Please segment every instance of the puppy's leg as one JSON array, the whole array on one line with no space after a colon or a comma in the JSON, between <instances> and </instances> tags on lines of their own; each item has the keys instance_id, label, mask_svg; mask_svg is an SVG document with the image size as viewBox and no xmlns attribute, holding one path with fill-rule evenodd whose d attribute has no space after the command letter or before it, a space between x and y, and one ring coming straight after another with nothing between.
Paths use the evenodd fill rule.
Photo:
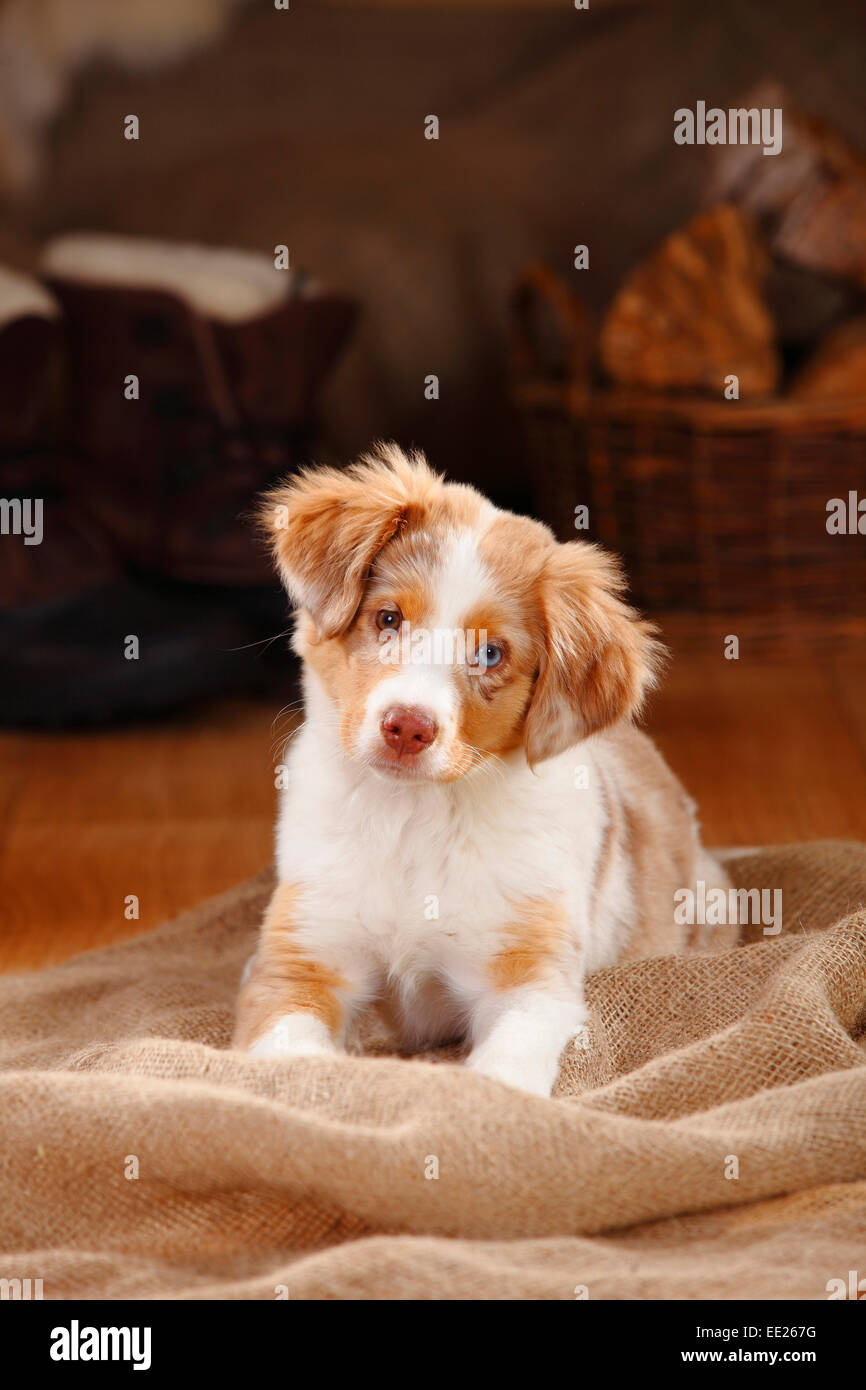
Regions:
<instances>
[{"instance_id":1,"label":"puppy's leg","mask_svg":"<svg viewBox=\"0 0 866 1390\"><path fill-rule=\"evenodd\" d=\"M473 1047L466 1064L471 1069L537 1095L549 1096L557 1079L561 1055L567 1044L586 1025L587 1015L582 990L527 985L501 994L485 996L477 1002L472 1019Z\"/></svg>"},{"instance_id":2,"label":"puppy's leg","mask_svg":"<svg viewBox=\"0 0 866 1390\"><path fill-rule=\"evenodd\" d=\"M279 884L267 910L256 955L248 962L239 996L233 1045L259 1056L288 1057L331 1054L340 1050L346 1017L360 995L360 981L353 982L331 962L318 957L303 941L298 913L299 891L294 884Z\"/></svg>"},{"instance_id":3,"label":"puppy's leg","mask_svg":"<svg viewBox=\"0 0 866 1390\"><path fill-rule=\"evenodd\" d=\"M690 928L687 940L687 949L703 954L716 954L732 949L738 944L740 936L740 926L735 912L734 920L713 924L696 924ZM700 846L695 879L703 881L707 896L720 888L723 892L729 905L732 901L730 891L733 885L725 869L706 849Z\"/></svg>"}]
</instances>

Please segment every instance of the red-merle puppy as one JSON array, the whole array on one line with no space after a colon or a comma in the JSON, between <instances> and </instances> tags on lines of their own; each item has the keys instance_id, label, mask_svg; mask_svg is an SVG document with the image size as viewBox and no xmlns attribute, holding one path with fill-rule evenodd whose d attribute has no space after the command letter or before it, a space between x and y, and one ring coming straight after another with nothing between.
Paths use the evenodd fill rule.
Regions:
<instances>
[{"instance_id":1,"label":"red-merle puppy","mask_svg":"<svg viewBox=\"0 0 866 1390\"><path fill-rule=\"evenodd\" d=\"M700 846L692 804L654 746L632 723L663 653L653 631L623 600L623 580L615 559L587 542L558 543L544 524L499 510L471 487L446 483L422 459L388 444L345 471L323 468L289 479L266 498L264 513L279 570L297 612L293 644L303 663L305 721L291 744L277 834L277 882L239 1000L235 1044L258 1056L293 1058L342 1051L366 1009L385 1006L404 1046L420 1050L460 1036L469 1040L468 1068L539 1095L551 1094L563 1049L586 1025L584 982L588 972L620 961L708 944L675 920L675 893L697 883L726 884L724 872ZM729 933L717 934L713 946L729 945Z\"/></svg>"}]
</instances>

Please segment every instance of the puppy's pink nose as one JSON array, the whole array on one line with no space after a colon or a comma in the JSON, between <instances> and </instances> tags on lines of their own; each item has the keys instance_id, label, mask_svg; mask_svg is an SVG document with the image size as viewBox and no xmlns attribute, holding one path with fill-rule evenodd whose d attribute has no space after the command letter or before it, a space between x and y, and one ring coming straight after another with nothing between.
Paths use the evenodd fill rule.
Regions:
<instances>
[{"instance_id":1,"label":"puppy's pink nose","mask_svg":"<svg viewBox=\"0 0 866 1390\"><path fill-rule=\"evenodd\" d=\"M433 743L438 731L438 725L433 718L420 709L401 706L394 706L386 712L380 723L380 728L384 741L399 755L416 755Z\"/></svg>"}]
</instances>

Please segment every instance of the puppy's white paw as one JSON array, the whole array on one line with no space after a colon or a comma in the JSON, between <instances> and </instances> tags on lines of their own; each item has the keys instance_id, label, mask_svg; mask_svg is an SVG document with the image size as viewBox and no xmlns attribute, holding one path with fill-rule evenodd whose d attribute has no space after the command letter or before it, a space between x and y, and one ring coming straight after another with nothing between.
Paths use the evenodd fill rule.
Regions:
<instances>
[{"instance_id":1,"label":"puppy's white paw","mask_svg":"<svg viewBox=\"0 0 866 1390\"><path fill-rule=\"evenodd\" d=\"M322 1020L312 1015L299 1013L283 1016L249 1048L250 1054L258 1057L287 1059L300 1057L321 1056L333 1056L339 1051Z\"/></svg>"},{"instance_id":2,"label":"puppy's white paw","mask_svg":"<svg viewBox=\"0 0 866 1390\"><path fill-rule=\"evenodd\" d=\"M546 1098L550 1096L558 1075L558 1066L552 1068L547 1060L501 1055L478 1049L465 1061L466 1068L526 1092Z\"/></svg>"}]
</instances>

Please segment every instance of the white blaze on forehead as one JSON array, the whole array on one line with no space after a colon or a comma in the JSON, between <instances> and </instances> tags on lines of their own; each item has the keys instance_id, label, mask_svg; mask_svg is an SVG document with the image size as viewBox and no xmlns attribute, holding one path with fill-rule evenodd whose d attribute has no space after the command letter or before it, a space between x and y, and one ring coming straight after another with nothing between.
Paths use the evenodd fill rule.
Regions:
<instances>
[{"instance_id":1,"label":"white blaze on forehead","mask_svg":"<svg viewBox=\"0 0 866 1390\"><path fill-rule=\"evenodd\" d=\"M434 646L431 660L411 660L395 669L395 674L378 683L371 692L360 731L359 746L371 750L379 741L379 722L384 712L393 704L420 707L436 719L441 734L426 757L444 770L448 761L450 743L456 731L459 711L454 659L438 660ZM479 546L480 538L497 513L491 504L482 515L480 528L453 530L443 538L435 571L430 577L433 600L431 608L422 625L433 639L436 633L463 633L462 624L471 611L491 593L493 579L482 558ZM456 642L454 648L458 662L465 657L465 643Z\"/></svg>"},{"instance_id":2,"label":"white blaze on forehead","mask_svg":"<svg viewBox=\"0 0 866 1390\"><path fill-rule=\"evenodd\" d=\"M444 543L433 586L434 606L429 620L431 628L449 631L459 627L469 612L491 594L492 577L481 556L479 543L483 530L462 530L450 533ZM489 523L496 511L491 506L489 518L483 518Z\"/></svg>"}]
</instances>

